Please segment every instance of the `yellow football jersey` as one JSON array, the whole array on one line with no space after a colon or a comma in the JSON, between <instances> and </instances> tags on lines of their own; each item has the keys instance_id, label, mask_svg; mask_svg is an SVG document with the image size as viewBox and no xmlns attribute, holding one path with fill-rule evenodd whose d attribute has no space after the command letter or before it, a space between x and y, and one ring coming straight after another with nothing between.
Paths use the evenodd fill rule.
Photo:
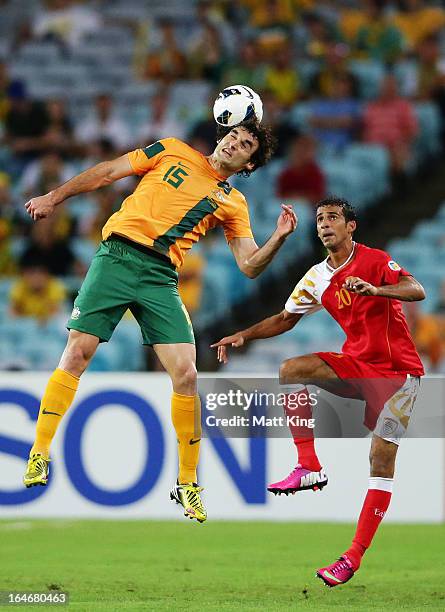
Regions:
<instances>
[{"instance_id":1,"label":"yellow football jersey","mask_svg":"<svg viewBox=\"0 0 445 612\"><path fill-rule=\"evenodd\" d=\"M130 163L135 172L143 177L134 192L124 200L119 211L112 215L103 228L102 235L105 241L112 233L124 236L133 241L149 247L169 257L175 266L181 267L185 254L209 229L221 224L228 242L236 237L252 237L247 203L243 195L224 180L212 167L206 157L185 143L174 138L167 138L159 141L145 148L128 153Z\"/></svg>"}]
</instances>

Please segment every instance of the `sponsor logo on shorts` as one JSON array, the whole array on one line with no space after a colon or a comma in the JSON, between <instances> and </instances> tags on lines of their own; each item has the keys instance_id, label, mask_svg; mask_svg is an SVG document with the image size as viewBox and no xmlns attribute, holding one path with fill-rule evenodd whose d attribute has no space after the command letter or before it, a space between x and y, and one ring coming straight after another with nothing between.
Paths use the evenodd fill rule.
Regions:
<instances>
[{"instance_id":1,"label":"sponsor logo on shorts","mask_svg":"<svg viewBox=\"0 0 445 612\"><path fill-rule=\"evenodd\" d=\"M388 262L388 266L391 270L396 271L397 271L401 270L401 266L394 261L392 260Z\"/></svg>"},{"instance_id":2,"label":"sponsor logo on shorts","mask_svg":"<svg viewBox=\"0 0 445 612\"><path fill-rule=\"evenodd\" d=\"M79 308L76 306L74 306L74 307L71 314L71 319L73 320L77 320L80 316L81 312Z\"/></svg>"}]
</instances>

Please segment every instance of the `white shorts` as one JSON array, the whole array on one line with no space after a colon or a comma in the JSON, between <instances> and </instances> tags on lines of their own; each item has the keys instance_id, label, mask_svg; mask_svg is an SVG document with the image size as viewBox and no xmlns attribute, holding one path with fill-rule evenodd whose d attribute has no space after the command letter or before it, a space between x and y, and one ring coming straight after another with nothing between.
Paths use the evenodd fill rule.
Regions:
<instances>
[{"instance_id":1,"label":"white shorts","mask_svg":"<svg viewBox=\"0 0 445 612\"><path fill-rule=\"evenodd\" d=\"M420 385L420 377L415 377L408 375L404 384L385 404L379 416L376 426L374 430L374 434L390 442L399 445L402 437L405 435L418 393Z\"/></svg>"}]
</instances>

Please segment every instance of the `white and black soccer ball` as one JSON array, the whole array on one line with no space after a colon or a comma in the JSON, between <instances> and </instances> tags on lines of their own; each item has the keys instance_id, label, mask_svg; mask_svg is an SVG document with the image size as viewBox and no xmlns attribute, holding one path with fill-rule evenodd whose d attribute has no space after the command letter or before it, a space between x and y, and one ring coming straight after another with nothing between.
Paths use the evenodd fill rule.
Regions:
<instances>
[{"instance_id":1,"label":"white and black soccer ball","mask_svg":"<svg viewBox=\"0 0 445 612\"><path fill-rule=\"evenodd\" d=\"M219 125L231 127L235 126L245 121L256 119L260 123L263 116L263 105L260 97L255 91L248 87L243 85L233 85L226 88L220 92L214 103L213 112L215 120Z\"/></svg>"}]
</instances>

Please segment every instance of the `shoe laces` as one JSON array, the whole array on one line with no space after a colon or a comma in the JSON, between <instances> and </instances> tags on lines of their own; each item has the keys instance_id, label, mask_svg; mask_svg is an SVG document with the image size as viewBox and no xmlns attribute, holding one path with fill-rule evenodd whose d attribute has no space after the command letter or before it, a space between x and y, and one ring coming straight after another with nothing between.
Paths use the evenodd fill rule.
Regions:
<instances>
[{"instance_id":1,"label":"shoe laces","mask_svg":"<svg viewBox=\"0 0 445 612\"><path fill-rule=\"evenodd\" d=\"M203 487L198 486L198 485L194 483L185 487L184 490L188 504L195 509L199 510L203 510L203 505L199 493L203 491Z\"/></svg>"},{"instance_id":2,"label":"shoe laces","mask_svg":"<svg viewBox=\"0 0 445 612\"><path fill-rule=\"evenodd\" d=\"M342 557L341 557L331 566L330 571L335 575L341 571L347 570L351 572L351 568L348 562Z\"/></svg>"},{"instance_id":3,"label":"shoe laces","mask_svg":"<svg viewBox=\"0 0 445 612\"><path fill-rule=\"evenodd\" d=\"M34 473L38 473L43 472L46 468L49 459L45 459L41 454L35 454L30 457L29 462L29 472L33 471Z\"/></svg>"},{"instance_id":4,"label":"shoe laces","mask_svg":"<svg viewBox=\"0 0 445 612\"><path fill-rule=\"evenodd\" d=\"M284 480L286 483L291 481L296 474L297 471L302 468L301 464L297 464L296 466L291 472Z\"/></svg>"}]
</instances>

